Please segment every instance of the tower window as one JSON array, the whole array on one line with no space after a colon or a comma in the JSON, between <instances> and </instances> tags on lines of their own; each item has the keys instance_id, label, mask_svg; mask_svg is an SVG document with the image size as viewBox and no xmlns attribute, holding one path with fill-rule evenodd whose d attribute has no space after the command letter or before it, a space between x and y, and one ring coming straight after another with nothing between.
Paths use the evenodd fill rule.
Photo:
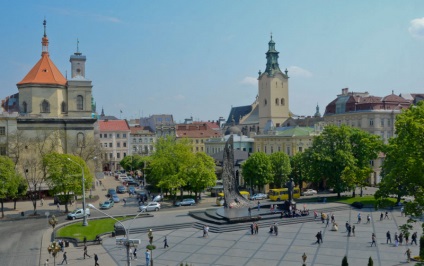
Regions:
<instances>
[{"instance_id":1,"label":"tower window","mask_svg":"<svg viewBox=\"0 0 424 266\"><path fill-rule=\"evenodd\" d=\"M76 101L77 99L77 110L83 110L83 96L79 95L78 94Z\"/></svg>"},{"instance_id":2,"label":"tower window","mask_svg":"<svg viewBox=\"0 0 424 266\"><path fill-rule=\"evenodd\" d=\"M266 107L267 103L267 100L265 98L264 100L264 104Z\"/></svg>"},{"instance_id":3,"label":"tower window","mask_svg":"<svg viewBox=\"0 0 424 266\"><path fill-rule=\"evenodd\" d=\"M279 105L279 99L277 97L275 100L275 104L278 105Z\"/></svg>"},{"instance_id":4,"label":"tower window","mask_svg":"<svg viewBox=\"0 0 424 266\"><path fill-rule=\"evenodd\" d=\"M285 104L285 99L283 98L281 98L281 105L284 106Z\"/></svg>"},{"instance_id":5,"label":"tower window","mask_svg":"<svg viewBox=\"0 0 424 266\"><path fill-rule=\"evenodd\" d=\"M42 104L41 105L41 112L44 113L50 113L50 105L48 101L47 100L43 100Z\"/></svg>"},{"instance_id":6,"label":"tower window","mask_svg":"<svg viewBox=\"0 0 424 266\"><path fill-rule=\"evenodd\" d=\"M24 100L23 105L23 111L22 109L23 113L27 113L27 104Z\"/></svg>"},{"instance_id":7,"label":"tower window","mask_svg":"<svg viewBox=\"0 0 424 266\"><path fill-rule=\"evenodd\" d=\"M61 105L61 111L62 113L66 113L67 112L66 103L63 101Z\"/></svg>"}]
</instances>

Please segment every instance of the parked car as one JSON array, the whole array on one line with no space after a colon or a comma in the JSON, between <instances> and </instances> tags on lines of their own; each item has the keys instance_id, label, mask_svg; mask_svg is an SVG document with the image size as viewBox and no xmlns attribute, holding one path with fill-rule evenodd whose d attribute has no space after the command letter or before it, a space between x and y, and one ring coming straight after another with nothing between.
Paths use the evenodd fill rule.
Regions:
<instances>
[{"instance_id":1,"label":"parked car","mask_svg":"<svg viewBox=\"0 0 424 266\"><path fill-rule=\"evenodd\" d=\"M160 210L161 204L157 202L151 202L147 203L147 205L143 205L139 207L139 208L141 212L152 211L156 211Z\"/></svg>"},{"instance_id":2,"label":"parked car","mask_svg":"<svg viewBox=\"0 0 424 266\"><path fill-rule=\"evenodd\" d=\"M105 203L100 203L100 209L109 209L114 206L114 201L106 200L108 201L103 202Z\"/></svg>"},{"instance_id":3,"label":"parked car","mask_svg":"<svg viewBox=\"0 0 424 266\"><path fill-rule=\"evenodd\" d=\"M268 195L263 193L259 193L252 195L250 198L250 200L255 200L266 199Z\"/></svg>"},{"instance_id":4,"label":"parked car","mask_svg":"<svg viewBox=\"0 0 424 266\"><path fill-rule=\"evenodd\" d=\"M302 195L306 196L310 196L318 193L317 192L317 191L312 189L308 189L302 193L304 194Z\"/></svg>"},{"instance_id":5,"label":"parked car","mask_svg":"<svg viewBox=\"0 0 424 266\"><path fill-rule=\"evenodd\" d=\"M121 185L122 186L118 186L117 185L116 190L117 193L121 193L122 194L127 192L127 191L126 187Z\"/></svg>"},{"instance_id":6,"label":"parked car","mask_svg":"<svg viewBox=\"0 0 424 266\"><path fill-rule=\"evenodd\" d=\"M70 213L68 213L67 217L69 220L73 220L77 219L82 218L84 217L84 213L83 209L77 209L75 210ZM89 216L90 216L90 209L88 208L86 208L86 215Z\"/></svg>"},{"instance_id":7,"label":"parked car","mask_svg":"<svg viewBox=\"0 0 424 266\"><path fill-rule=\"evenodd\" d=\"M120 197L119 199L118 195L114 194L116 195L112 195L112 197L111 197L114 203L119 203L120 201Z\"/></svg>"},{"instance_id":8,"label":"parked car","mask_svg":"<svg viewBox=\"0 0 424 266\"><path fill-rule=\"evenodd\" d=\"M191 198L185 198L187 199L182 199L184 200L180 202L176 202L175 206L191 206L195 205L195 200Z\"/></svg>"},{"instance_id":9,"label":"parked car","mask_svg":"<svg viewBox=\"0 0 424 266\"><path fill-rule=\"evenodd\" d=\"M154 202L158 202L162 200L162 196L160 195L158 195L154 197L152 201Z\"/></svg>"},{"instance_id":10,"label":"parked car","mask_svg":"<svg viewBox=\"0 0 424 266\"><path fill-rule=\"evenodd\" d=\"M115 189L108 189L107 196L110 197L115 194L117 194Z\"/></svg>"},{"instance_id":11,"label":"parked car","mask_svg":"<svg viewBox=\"0 0 424 266\"><path fill-rule=\"evenodd\" d=\"M128 193L131 195L135 195L136 191L135 192L135 187L133 186L129 186L128 189Z\"/></svg>"},{"instance_id":12,"label":"parked car","mask_svg":"<svg viewBox=\"0 0 424 266\"><path fill-rule=\"evenodd\" d=\"M139 183L135 181L129 181L125 183L127 184L125 185L130 186L134 186L138 187L139 185Z\"/></svg>"}]
</instances>

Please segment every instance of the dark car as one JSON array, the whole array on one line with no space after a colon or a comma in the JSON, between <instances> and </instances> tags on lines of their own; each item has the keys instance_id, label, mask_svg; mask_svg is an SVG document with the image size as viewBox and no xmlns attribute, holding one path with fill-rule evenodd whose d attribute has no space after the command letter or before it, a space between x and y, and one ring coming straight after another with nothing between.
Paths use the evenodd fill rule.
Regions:
<instances>
[{"instance_id":1,"label":"dark car","mask_svg":"<svg viewBox=\"0 0 424 266\"><path fill-rule=\"evenodd\" d=\"M127 184L127 186L134 186L138 187L139 185L139 183L135 181L129 181L125 184Z\"/></svg>"},{"instance_id":2,"label":"dark car","mask_svg":"<svg viewBox=\"0 0 424 266\"><path fill-rule=\"evenodd\" d=\"M136 192L135 187L133 186L129 186L128 188L128 192L130 195L134 195Z\"/></svg>"},{"instance_id":3,"label":"dark car","mask_svg":"<svg viewBox=\"0 0 424 266\"><path fill-rule=\"evenodd\" d=\"M109 197L115 194L117 194L115 189L108 189L107 196Z\"/></svg>"},{"instance_id":4,"label":"dark car","mask_svg":"<svg viewBox=\"0 0 424 266\"><path fill-rule=\"evenodd\" d=\"M121 193L122 194L127 192L127 188L126 190L125 186L117 186L116 188L116 192L119 193Z\"/></svg>"}]
</instances>

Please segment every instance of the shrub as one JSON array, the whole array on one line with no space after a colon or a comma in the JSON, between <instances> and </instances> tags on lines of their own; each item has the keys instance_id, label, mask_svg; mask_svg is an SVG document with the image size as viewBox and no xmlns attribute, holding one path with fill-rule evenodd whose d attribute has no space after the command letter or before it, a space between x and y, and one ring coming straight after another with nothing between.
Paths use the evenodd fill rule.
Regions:
<instances>
[{"instance_id":1,"label":"shrub","mask_svg":"<svg viewBox=\"0 0 424 266\"><path fill-rule=\"evenodd\" d=\"M369 257L368 266L373 266L373 261L371 257L372 256Z\"/></svg>"},{"instance_id":2,"label":"shrub","mask_svg":"<svg viewBox=\"0 0 424 266\"><path fill-rule=\"evenodd\" d=\"M347 260L347 256L344 256L343 261L342 259L342 264L340 265L344 266L348 266L349 265Z\"/></svg>"},{"instance_id":3,"label":"shrub","mask_svg":"<svg viewBox=\"0 0 424 266\"><path fill-rule=\"evenodd\" d=\"M359 202L353 202L352 205L353 207L361 209L362 207L363 209L363 203Z\"/></svg>"},{"instance_id":4,"label":"shrub","mask_svg":"<svg viewBox=\"0 0 424 266\"><path fill-rule=\"evenodd\" d=\"M424 236L421 236L420 239L420 247L419 256L422 258L424 258Z\"/></svg>"}]
</instances>

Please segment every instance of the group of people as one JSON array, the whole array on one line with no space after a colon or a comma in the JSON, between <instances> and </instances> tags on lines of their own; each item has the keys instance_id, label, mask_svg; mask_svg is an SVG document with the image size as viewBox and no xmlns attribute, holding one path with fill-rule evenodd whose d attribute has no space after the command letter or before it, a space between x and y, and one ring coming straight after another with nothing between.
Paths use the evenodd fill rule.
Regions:
<instances>
[{"instance_id":1,"label":"group of people","mask_svg":"<svg viewBox=\"0 0 424 266\"><path fill-rule=\"evenodd\" d=\"M258 230L259 228L257 223L255 222L253 222L250 226L250 230L252 235L254 234L258 234Z\"/></svg>"},{"instance_id":2,"label":"group of people","mask_svg":"<svg viewBox=\"0 0 424 266\"><path fill-rule=\"evenodd\" d=\"M409 232L406 232L404 235L402 232L398 235L397 231L394 236L394 244L397 248L399 245L403 245L403 241L405 240L405 244L408 245L409 243ZM414 232L411 237L411 246L414 242L416 246L417 244L417 232ZM390 231L387 231L386 236L386 242L388 245L389 241L391 245L392 244L391 235Z\"/></svg>"},{"instance_id":3,"label":"group of people","mask_svg":"<svg viewBox=\"0 0 424 266\"><path fill-rule=\"evenodd\" d=\"M269 233L272 234L276 234L274 235L278 236L278 228L277 223L275 223L271 225L270 228Z\"/></svg>"}]
</instances>

